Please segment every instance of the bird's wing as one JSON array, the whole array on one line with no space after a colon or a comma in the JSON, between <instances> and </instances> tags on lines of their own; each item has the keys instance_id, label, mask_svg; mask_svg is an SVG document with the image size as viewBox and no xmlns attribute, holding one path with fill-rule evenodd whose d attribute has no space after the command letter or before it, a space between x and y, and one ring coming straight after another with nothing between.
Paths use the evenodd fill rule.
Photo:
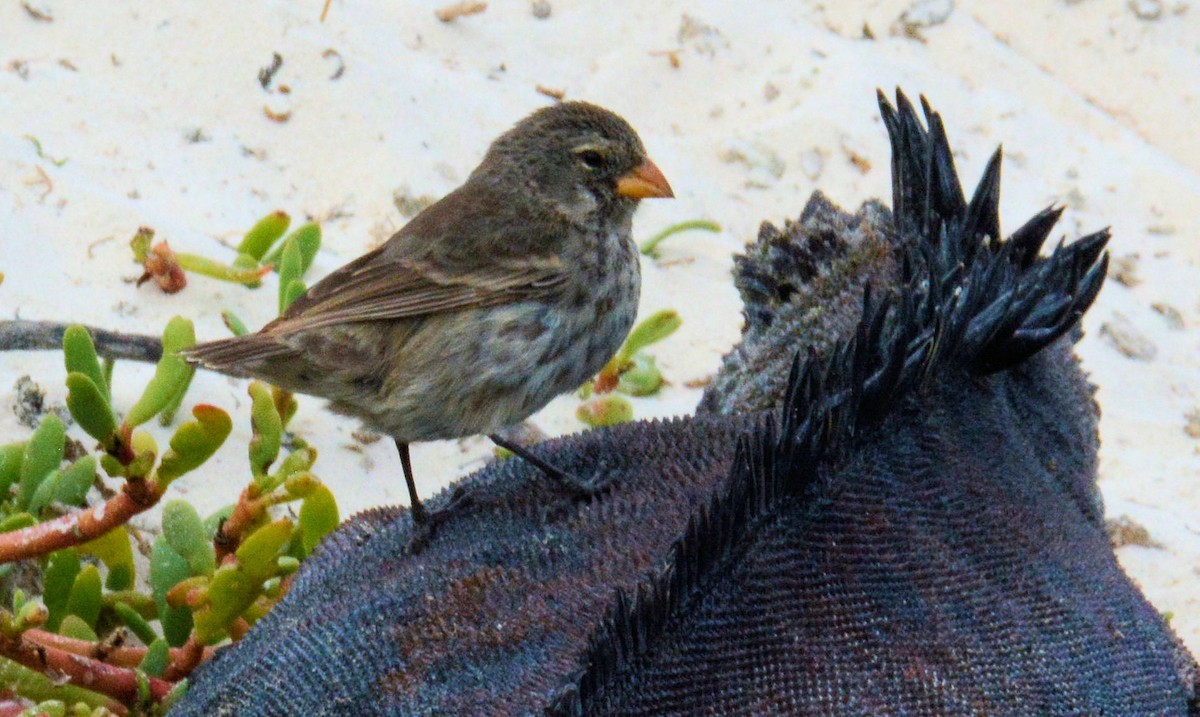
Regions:
<instances>
[{"instance_id":1,"label":"bird's wing","mask_svg":"<svg viewBox=\"0 0 1200 717\"><path fill-rule=\"evenodd\" d=\"M235 375L265 376L263 361L298 354L297 347L285 337L294 332L331 325L376 320L412 318L440 312L497 305L547 296L560 286L564 278L558 259L525 259L520 262L500 262L485 268L474 267L469 273L433 269L416 261L393 260L376 249L322 279L294 302L285 313L254 334L199 344L182 352L188 360Z\"/></svg>"},{"instance_id":2,"label":"bird's wing","mask_svg":"<svg viewBox=\"0 0 1200 717\"><path fill-rule=\"evenodd\" d=\"M537 215L523 211L523 204L487 186L463 186L419 214L383 245L331 273L295 300L284 313L255 334L200 344L182 353L189 360L232 374L268 375L264 366L271 360L305 353L292 338L294 333L327 326L371 321L416 318L437 313L490 306L549 297L560 291L568 276L554 242L555 227L541 224Z\"/></svg>"},{"instance_id":3,"label":"bird's wing","mask_svg":"<svg viewBox=\"0 0 1200 717\"><path fill-rule=\"evenodd\" d=\"M458 270L452 265L434 266L429 260L396 258L378 248L325 277L295 301L283 315L265 327L262 333L277 334L347 322L411 318L447 311L490 306L544 297L555 291L566 278L558 257L500 261L485 267L474 265L468 270Z\"/></svg>"}]
</instances>

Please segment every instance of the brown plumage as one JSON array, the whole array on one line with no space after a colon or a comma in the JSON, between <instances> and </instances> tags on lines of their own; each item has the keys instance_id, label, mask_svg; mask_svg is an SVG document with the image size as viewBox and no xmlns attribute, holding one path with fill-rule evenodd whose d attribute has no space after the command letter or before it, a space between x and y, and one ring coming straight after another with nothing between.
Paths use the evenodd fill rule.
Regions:
<instances>
[{"instance_id":1,"label":"brown plumage","mask_svg":"<svg viewBox=\"0 0 1200 717\"><path fill-rule=\"evenodd\" d=\"M229 375L256 377L288 389L329 399L334 410L361 418L370 427L393 437L400 453L415 517L424 518L408 463L408 442L491 434L520 421L594 374L618 350L636 315L640 283L636 248L631 237L631 217L640 198L673 196L667 181L647 155L635 131L621 117L589 103L571 102L538 110L495 141L466 183L421 213L381 246L328 275L258 333L196 345L184 355L190 360Z\"/></svg>"}]
</instances>

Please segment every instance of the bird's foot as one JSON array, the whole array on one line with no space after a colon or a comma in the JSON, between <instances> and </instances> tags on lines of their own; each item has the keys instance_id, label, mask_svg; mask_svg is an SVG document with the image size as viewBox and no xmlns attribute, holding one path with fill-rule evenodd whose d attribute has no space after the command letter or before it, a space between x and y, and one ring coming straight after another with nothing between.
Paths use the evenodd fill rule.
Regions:
<instances>
[{"instance_id":1,"label":"bird's foot","mask_svg":"<svg viewBox=\"0 0 1200 717\"><path fill-rule=\"evenodd\" d=\"M523 446L496 435L490 435L489 438L497 445L509 451L539 469L542 473L565 489L575 498L584 500L593 498L605 490L609 482L607 472L599 472L591 478L584 478L563 470L536 456Z\"/></svg>"},{"instance_id":2,"label":"bird's foot","mask_svg":"<svg viewBox=\"0 0 1200 717\"><path fill-rule=\"evenodd\" d=\"M544 473L573 497L580 500L589 500L604 492L608 484L607 473L603 472L586 479L569 472L558 471L554 473Z\"/></svg>"},{"instance_id":3,"label":"bird's foot","mask_svg":"<svg viewBox=\"0 0 1200 717\"><path fill-rule=\"evenodd\" d=\"M431 512L421 507L420 518L415 510L412 514L414 526L413 536L410 544L412 553L419 553L426 547L435 536L438 529L456 513L473 502L473 498L460 487L452 494L449 504Z\"/></svg>"}]
</instances>

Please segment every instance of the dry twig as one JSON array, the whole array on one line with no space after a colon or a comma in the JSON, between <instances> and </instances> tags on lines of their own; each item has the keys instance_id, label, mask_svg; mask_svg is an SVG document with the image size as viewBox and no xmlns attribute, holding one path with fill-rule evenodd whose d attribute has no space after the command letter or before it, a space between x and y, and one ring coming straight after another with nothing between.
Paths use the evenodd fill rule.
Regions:
<instances>
[{"instance_id":1,"label":"dry twig","mask_svg":"<svg viewBox=\"0 0 1200 717\"><path fill-rule=\"evenodd\" d=\"M24 632L25 638L32 643L64 652L99 660L98 652L104 646L97 642L72 638L35 628ZM123 646L109 649L102 661L113 666L135 668L142 662L147 652L147 647L131 646ZM172 662L185 660L184 648L170 648L170 658ZM204 648L203 661L209 659L215 652L214 648Z\"/></svg>"},{"instance_id":2,"label":"dry twig","mask_svg":"<svg viewBox=\"0 0 1200 717\"><path fill-rule=\"evenodd\" d=\"M468 0L445 6L435 11L435 15L442 23L449 23L461 17L481 13L487 9L487 3L478 1Z\"/></svg>"},{"instance_id":3,"label":"dry twig","mask_svg":"<svg viewBox=\"0 0 1200 717\"><path fill-rule=\"evenodd\" d=\"M56 673L65 677L68 683L102 694L117 701L106 707L119 714L127 713L122 704L131 704L139 700L138 673L133 669L111 665L86 657L36 643L22 636L15 638L0 638L0 654L42 674ZM174 686L173 682L148 676L147 681L151 697L157 701L163 700Z\"/></svg>"},{"instance_id":4,"label":"dry twig","mask_svg":"<svg viewBox=\"0 0 1200 717\"><path fill-rule=\"evenodd\" d=\"M165 492L154 481L127 479L122 490L110 500L22 529L0 534L0 564L46 555L57 550L80 545L103 535L156 504Z\"/></svg>"}]
</instances>

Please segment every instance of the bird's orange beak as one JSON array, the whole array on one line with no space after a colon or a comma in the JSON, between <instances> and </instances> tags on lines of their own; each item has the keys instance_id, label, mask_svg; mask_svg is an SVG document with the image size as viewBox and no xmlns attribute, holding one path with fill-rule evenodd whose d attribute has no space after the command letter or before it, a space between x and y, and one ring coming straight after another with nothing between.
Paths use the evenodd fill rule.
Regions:
<instances>
[{"instance_id":1,"label":"bird's orange beak","mask_svg":"<svg viewBox=\"0 0 1200 717\"><path fill-rule=\"evenodd\" d=\"M655 163L647 158L637 167L617 180L617 194L623 196L635 199L654 198L670 198L674 197L673 191L665 177Z\"/></svg>"}]
</instances>

